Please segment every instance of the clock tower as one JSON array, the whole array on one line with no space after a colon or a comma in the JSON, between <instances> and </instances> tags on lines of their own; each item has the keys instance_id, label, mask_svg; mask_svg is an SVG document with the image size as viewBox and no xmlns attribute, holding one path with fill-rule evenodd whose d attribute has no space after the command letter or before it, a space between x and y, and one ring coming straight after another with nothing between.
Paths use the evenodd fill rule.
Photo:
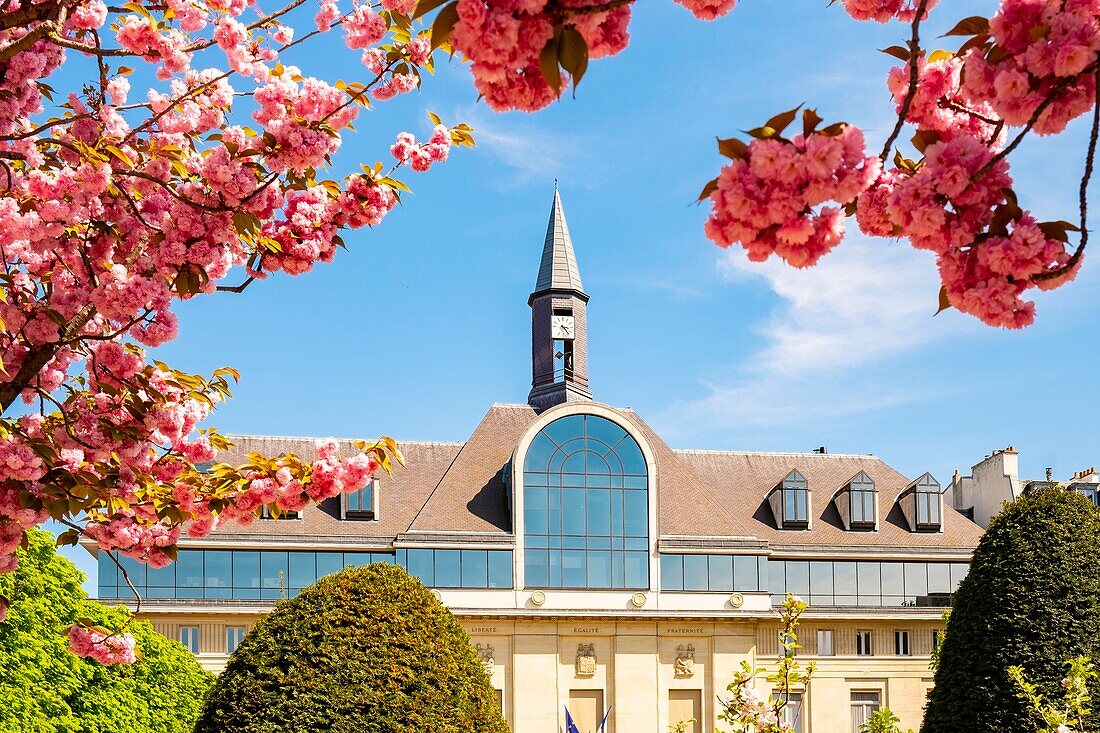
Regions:
<instances>
[{"instance_id":1,"label":"clock tower","mask_svg":"<svg viewBox=\"0 0 1100 733\"><path fill-rule=\"evenodd\" d=\"M532 310L532 349L533 381L528 403L540 411L563 402L593 399L588 386L587 368L586 307L589 297L584 291L560 197L556 185L537 281L528 302Z\"/></svg>"}]
</instances>

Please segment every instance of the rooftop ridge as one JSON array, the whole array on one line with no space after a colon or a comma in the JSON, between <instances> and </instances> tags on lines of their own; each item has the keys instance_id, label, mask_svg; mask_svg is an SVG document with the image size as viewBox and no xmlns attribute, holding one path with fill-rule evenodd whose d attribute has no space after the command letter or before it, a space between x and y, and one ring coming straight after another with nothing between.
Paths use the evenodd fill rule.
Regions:
<instances>
[{"instance_id":1,"label":"rooftop ridge","mask_svg":"<svg viewBox=\"0 0 1100 733\"><path fill-rule=\"evenodd\" d=\"M673 453L686 454L691 453L709 455L754 455L775 457L780 456L826 458L830 457L841 458L852 458L882 460L879 456L871 453L863 454L830 453L802 452L731 450L672 448Z\"/></svg>"},{"instance_id":2,"label":"rooftop ridge","mask_svg":"<svg viewBox=\"0 0 1100 733\"><path fill-rule=\"evenodd\" d=\"M358 437L312 436L267 435L244 433L226 433L225 437L231 440L237 438L272 440L323 440L331 438L338 441L371 440L370 438ZM403 445L426 445L459 446L465 445L465 441L412 440L394 439L396 443Z\"/></svg>"}]
</instances>

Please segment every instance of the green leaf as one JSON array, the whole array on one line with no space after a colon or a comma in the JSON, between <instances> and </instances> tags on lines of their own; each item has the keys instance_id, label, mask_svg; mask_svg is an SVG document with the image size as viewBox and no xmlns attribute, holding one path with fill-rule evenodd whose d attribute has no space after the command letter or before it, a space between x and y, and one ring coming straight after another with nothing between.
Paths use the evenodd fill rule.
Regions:
<instances>
[{"instance_id":1,"label":"green leaf","mask_svg":"<svg viewBox=\"0 0 1100 733\"><path fill-rule=\"evenodd\" d=\"M459 19L457 8L457 0L447 5L440 11L432 25L431 38L431 44L432 50L438 48L449 40L451 32Z\"/></svg>"},{"instance_id":2,"label":"green leaf","mask_svg":"<svg viewBox=\"0 0 1100 733\"><path fill-rule=\"evenodd\" d=\"M736 138L720 139L717 140L718 146L718 150L720 154L732 160L744 160L748 158L748 146L742 141Z\"/></svg>"},{"instance_id":3,"label":"green leaf","mask_svg":"<svg viewBox=\"0 0 1100 733\"><path fill-rule=\"evenodd\" d=\"M547 83L555 92L559 97L561 92L561 81L558 64L558 42L556 38L552 37L542 49L539 56L539 64L541 73L544 79Z\"/></svg>"},{"instance_id":4,"label":"green leaf","mask_svg":"<svg viewBox=\"0 0 1100 733\"><path fill-rule=\"evenodd\" d=\"M943 35L948 36L969 36L988 33L990 32L989 20L982 16L971 16L960 21L950 30Z\"/></svg>"},{"instance_id":5,"label":"green leaf","mask_svg":"<svg viewBox=\"0 0 1100 733\"><path fill-rule=\"evenodd\" d=\"M561 65L572 77L574 93L587 68L589 60L589 53L586 42L581 33L570 25L562 30L559 42L559 58Z\"/></svg>"}]
</instances>

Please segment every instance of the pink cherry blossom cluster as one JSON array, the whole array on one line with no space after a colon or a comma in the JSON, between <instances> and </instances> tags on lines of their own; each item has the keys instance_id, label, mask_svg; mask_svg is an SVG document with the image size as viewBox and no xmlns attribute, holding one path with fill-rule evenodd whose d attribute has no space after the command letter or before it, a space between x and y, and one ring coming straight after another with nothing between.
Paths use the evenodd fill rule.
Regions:
<instances>
[{"instance_id":1,"label":"pink cherry blossom cluster","mask_svg":"<svg viewBox=\"0 0 1100 733\"><path fill-rule=\"evenodd\" d=\"M704 20L713 20L728 13L735 7L737 0L674 0L679 4L685 7L692 12L695 17Z\"/></svg>"},{"instance_id":2,"label":"pink cherry blossom cluster","mask_svg":"<svg viewBox=\"0 0 1100 733\"><path fill-rule=\"evenodd\" d=\"M882 23L895 19L910 23L916 15L921 0L843 0L844 9L855 19L861 21L872 20ZM925 16L936 5L938 0L928 0L925 10Z\"/></svg>"},{"instance_id":3,"label":"pink cherry blossom cluster","mask_svg":"<svg viewBox=\"0 0 1100 733\"><path fill-rule=\"evenodd\" d=\"M879 176L880 164L877 158L866 156L862 132L854 126L846 126L834 136L815 131L807 137L800 134L789 141L772 138L752 140L745 159L735 160L723 168L717 180L717 188L709 195L713 210L705 225L706 235L719 246L727 247L736 242L744 246L750 260L763 261L774 253L796 267L810 266L842 240L844 230L842 213L839 207L823 205L830 201L843 205L853 200Z\"/></svg>"},{"instance_id":4,"label":"pink cherry blossom cluster","mask_svg":"<svg viewBox=\"0 0 1100 733\"><path fill-rule=\"evenodd\" d=\"M427 171L433 163L446 161L450 153L451 143L450 133L444 125L436 125L427 143L419 144L411 133L403 132L398 135L395 143L391 148L391 154L400 163L408 163L413 170L419 172Z\"/></svg>"},{"instance_id":5,"label":"pink cherry blossom cluster","mask_svg":"<svg viewBox=\"0 0 1100 733\"><path fill-rule=\"evenodd\" d=\"M627 29L631 13L629 5L598 11L587 9L604 4L602 0L459 0L457 8L459 17L451 36L452 46L470 60L475 86L492 109L534 111L549 105L557 96L540 71L539 54L552 38L559 19L566 16L568 24L581 33L587 45L589 58L598 58L616 54L624 49L628 41Z\"/></svg>"},{"instance_id":6,"label":"pink cherry blossom cluster","mask_svg":"<svg viewBox=\"0 0 1100 733\"><path fill-rule=\"evenodd\" d=\"M132 635L127 633L113 634L87 628L77 623L69 628L69 647L71 652L79 657L93 659L106 666L134 663L137 659L135 641Z\"/></svg>"},{"instance_id":7,"label":"pink cherry blossom cluster","mask_svg":"<svg viewBox=\"0 0 1100 733\"><path fill-rule=\"evenodd\" d=\"M984 102L973 102L963 95L960 88L963 64L962 59L952 56L929 62L921 55L918 59L918 80L906 119L921 129L934 131L942 138L964 135L984 140L990 140L996 127L988 121L995 115L992 107ZM890 69L887 80L887 85L896 103L899 115L909 88L911 65Z\"/></svg>"},{"instance_id":8,"label":"pink cherry blossom cluster","mask_svg":"<svg viewBox=\"0 0 1100 733\"><path fill-rule=\"evenodd\" d=\"M999 11L990 21L990 32L995 43L990 53L979 47L971 49L966 56L962 91L970 99L987 104L1009 125L1025 125L1049 96L1054 100L1042 111L1034 125L1037 134L1054 134L1062 131L1069 122L1092 108L1096 98L1095 70L1100 46L1100 0L1068 0L1058 3L1041 0L1002 0Z\"/></svg>"},{"instance_id":9,"label":"pink cherry blossom cluster","mask_svg":"<svg viewBox=\"0 0 1100 733\"><path fill-rule=\"evenodd\" d=\"M996 151L974 138L963 135L932 144L926 151L924 165L915 171L889 170L859 198L857 220L863 233L875 236L907 236L914 247L934 251L949 303L993 326L1017 329L1034 321L1034 303L1022 301L1021 294L1031 287L1053 288L1073 278L1080 263L1067 269L1070 258L1064 243L1043 233L1032 216L1023 211L1001 233L988 231L998 208L1007 204L1006 193L1012 184L1007 162L1002 159L990 166ZM1059 271L1058 277L1035 277Z\"/></svg>"}]
</instances>

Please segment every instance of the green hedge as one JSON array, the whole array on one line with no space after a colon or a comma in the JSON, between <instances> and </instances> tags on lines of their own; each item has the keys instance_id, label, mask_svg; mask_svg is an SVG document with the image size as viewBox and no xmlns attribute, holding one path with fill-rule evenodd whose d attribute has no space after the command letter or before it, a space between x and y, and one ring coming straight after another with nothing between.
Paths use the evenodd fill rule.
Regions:
<instances>
[{"instance_id":1,"label":"green hedge","mask_svg":"<svg viewBox=\"0 0 1100 733\"><path fill-rule=\"evenodd\" d=\"M1100 513L1087 499L1059 487L1033 492L1008 505L993 521L977 547L968 574L956 593L921 733L1012 733L1036 730L1005 671L1012 665L1021 665L1030 681L1037 683L1044 694L1060 700L1065 660L1082 654L1100 661ZM1094 717L1088 731L1100 730L1100 718ZM1100 705L1100 689L1093 689L1093 700Z\"/></svg>"},{"instance_id":2,"label":"green hedge","mask_svg":"<svg viewBox=\"0 0 1100 733\"><path fill-rule=\"evenodd\" d=\"M30 531L28 549L19 551L20 565L16 573L0 575L0 593L13 601L7 620L0 624L0 732L9 733L189 733L200 711L202 700L213 679L182 645L158 635L147 622L135 622L126 630L134 635L142 657L136 664L105 667L94 661L81 659L68 651L67 628L81 616L112 628L120 628L129 615L123 609L109 608L88 599L81 587L85 577L66 559L56 555L53 536L43 531Z\"/></svg>"},{"instance_id":3,"label":"green hedge","mask_svg":"<svg viewBox=\"0 0 1100 733\"><path fill-rule=\"evenodd\" d=\"M422 584L397 566L374 564L325 577L293 599L278 602L273 612L257 623L231 657L208 698L195 733L294 733L318 731L329 733L433 733L437 732L508 733L486 672L463 629Z\"/></svg>"}]
</instances>

